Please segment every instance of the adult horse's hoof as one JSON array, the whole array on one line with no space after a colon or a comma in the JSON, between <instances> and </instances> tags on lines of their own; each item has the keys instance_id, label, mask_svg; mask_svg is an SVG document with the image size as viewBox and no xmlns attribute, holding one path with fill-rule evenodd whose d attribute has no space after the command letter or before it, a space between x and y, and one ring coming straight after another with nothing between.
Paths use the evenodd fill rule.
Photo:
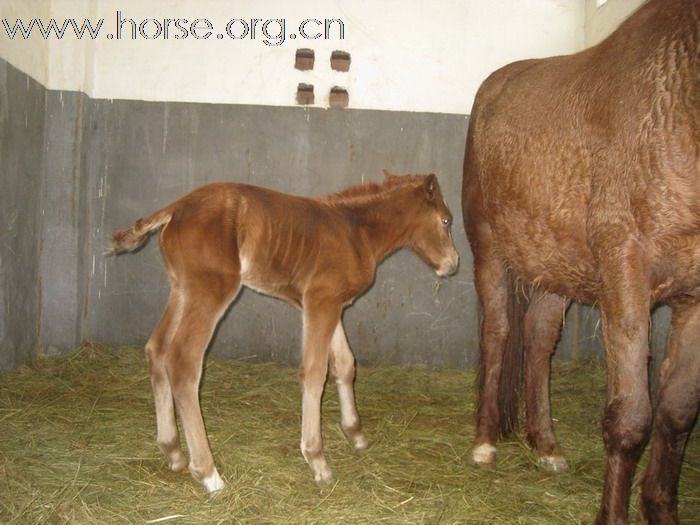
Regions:
<instances>
[{"instance_id":1,"label":"adult horse's hoof","mask_svg":"<svg viewBox=\"0 0 700 525\"><path fill-rule=\"evenodd\" d=\"M645 491L643 489L639 502L639 523L642 525L667 524L671 525L680 523L676 507L671 504L667 501L657 501L645 495Z\"/></svg>"},{"instance_id":2,"label":"adult horse's hoof","mask_svg":"<svg viewBox=\"0 0 700 525\"><path fill-rule=\"evenodd\" d=\"M474 447L471 454L473 464L480 467L489 468L495 468L496 460L496 449L494 446L487 443L482 444Z\"/></svg>"},{"instance_id":3,"label":"adult horse's hoof","mask_svg":"<svg viewBox=\"0 0 700 525\"><path fill-rule=\"evenodd\" d=\"M568 470L568 465L565 458L559 455L550 455L548 456L542 456L538 458L538 463L541 469L545 470L544 471L556 474L564 472Z\"/></svg>"}]
</instances>

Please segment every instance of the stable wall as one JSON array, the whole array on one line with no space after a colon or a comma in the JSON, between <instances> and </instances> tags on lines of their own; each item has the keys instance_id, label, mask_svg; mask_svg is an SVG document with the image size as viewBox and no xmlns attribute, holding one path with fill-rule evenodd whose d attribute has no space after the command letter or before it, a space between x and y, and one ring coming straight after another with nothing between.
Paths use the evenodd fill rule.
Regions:
<instances>
[{"instance_id":1,"label":"stable wall","mask_svg":"<svg viewBox=\"0 0 700 525\"><path fill-rule=\"evenodd\" d=\"M0 241L0 370L15 368L35 352L39 343L40 284L41 224L44 140L43 129L45 118L45 88L0 59L0 162L0 222L2 234Z\"/></svg>"},{"instance_id":2,"label":"stable wall","mask_svg":"<svg viewBox=\"0 0 700 525\"><path fill-rule=\"evenodd\" d=\"M329 89L336 84L349 89L351 108L467 114L478 85L492 70L516 59L574 52L583 46L583 3L579 0L444 0L433 4L417 0L351 1L303 0L292 5L284 0L228 2L224 0L124 2L120 0L6 0L0 3L0 20L51 16L60 21L74 17L80 25L85 18L104 21L99 38L76 39L70 30L62 39L31 36L28 40L8 38L0 27L1 56L52 90L82 91L93 98L288 106L293 106L298 82L312 83L316 88L316 107L327 107ZM117 19L141 22L153 18L163 25L166 19L206 19L214 26L210 39L176 38L179 32L172 29L167 37L131 39L129 21L122 25L122 39L118 39ZM266 39L259 24L256 38L230 39L225 31L228 20L258 18L284 21L286 38L282 44L278 38ZM301 21L311 18L343 21L344 37L339 39L338 24L333 25L329 39L292 39ZM295 49L307 47L316 51L316 66L311 72L293 69ZM328 64L331 51L338 49L352 53L350 72L333 72ZM144 25L146 36L157 35L156 21ZM269 35L279 34L279 25L272 22L268 27ZM240 22L231 31L236 37L244 34ZM307 34L313 35L313 24L307 27Z\"/></svg>"},{"instance_id":3,"label":"stable wall","mask_svg":"<svg viewBox=\"0 0 700 525\"><path fill-rule=\"evenodd\" d=\"M382 170L437 173L455 218L454 236L462 258L458 275L441 281L410 252L400 252L380 266L374 287L344 314L348 336L359 360L449 366L474 365L478 355L478 311L471 270L471 257L463 231L459 198L468 109L477 85L492 69L517 58L570 52L581 47L583 7L579 2L521 2L446 2L441 13L426 42L439 42L416 51L416 31L405 31L429 17L422 4L415 2L415 15L402 3L368 20L360 2L328 16L347 17L356 37L341 44L313 41L318 67L312 73L292 69L295 45L269 49L259 42L235 42L249 47L217 48L217 42L188 42L189 47L171 47L172 42L48 41L46 67L35 67L33 47L24 55L19 42L2 41L0 55L28 72L23 73L1 59L9 118L2 121L3 159L17 156L16 169L3 171L5 214L15 213L23 235L7 230L23 248L2 242L2 311L0 317L2 368L14 367L37 348L47 351L67 351L86 338L112 344L143 344L159 318L168 290L154 239L139 254L103 258L112 230L126 226L199 185L214 180L244 181L298 194L321 194L352 184L380 180ZM211 351L233 357L298 362L301 330L300 315L283 303L246 290L220 325ZM573 358L598 349L596 312L576 306L569 313L558 356ZM292 106L297 81L310 78L317 86L344 81L350 92L350 108L327 110L322 96L312 108ZM57 1L46 4L54 16L86 16L117 8L115 2ZM331 47L352 52L350 73L328 75L327 60ZM130 6L129 16L159 16L166 3L153 1L154 11ZM199 2L197 12L214 13L217 1ZM26 8L32 4L9 1L0 6L1 18L9 7ZM194 67L195 74L183 77L176 64ZM167 7L178 12L193 4L174 2ZM22 107L34 108L22 128ZM42 75L46 89L29 78ZM312 17L319 4L307 4ZM251 51L258 64L246 62ZM456 42L465 53L454 53Z\"/></svg>"},{"instance_id":4,"label":"stable wall","mask_svg":"<svg viewBox=\"0 0 700 525\"><path fill-rule=\"evenodd\" d=\"M41 348L52 352L72 349L83 337L111 344L143 344L161 315L168 289L155 240L138 253L109 258L103 257L111 232L164 205L198 185L217 180L252 182L299 194L320 194L365 181L380 181L382 169L455 174L443 180L443 189L459 224L459 176L462 160L451 153L463 147L467 120L458 115L269 107L255 106L95 100L76 92L46 91L40 88L36 99L45 102L44 115L35 134L45 142L45 149L32 155L45 163L37 169L36 183L23 189L35 195L35 202L22 201L22 209L40 217L32 246L37 250L17 261L17 273L26 272L26 278L18 283L19 289L32 290L41 298L33 311L24 312L24 324L11 317L9 323L32 328L32 351L39 336ZM346 313L347 333L361 361L464 365L473 363L477 329L474 302L466 238L455 232L461 254L466 254L463 275L443 282L410 252L398 253L379 268L376 285ZM221 327L211 350L219 355L298 362L301 326L299 314L282 302L245 290ZM22 259L38 261L34 275L29 275ZM5 65L10 74L27 82L33 82L11 66ZM442 136L445 148L433 148L433 136ZM258 123L256 133L249 129L251 121ZM23 218L21 223L25 229L31 222ZM17 276L3 271L10 281ZM472 339L465 346L465 334ZM23 186L8 182L8 187Z\"/></svg>"},{"instance_id":5,"label":"stable wall","mask_svg":"<svg viewBox=\"0 0 700 525\"><path fill-rule=\"evenodd\" d=\"M35 202L21 209L38 211L38 250L28 258L39 258L38 276L23 280L21 289L33 289L41 297L37 315L29 311L26 317L42 348L50 352L69 350L85 338L111 344L143 344L159 319L168 291L155 239L137 253L104 258L111 232L167 204L198 184L221 180L252 182L299 194L320 194L353 184L381 180L381 169L439 173L447 202L455 215L454 237L462 259L458 275L442 281L410 251L399 252L379 267L375 286L346 311L344 322L359 361L423 364L433 366L469 366L476 362L478 343L478 311L471 272L472 260L463 231L459 200L461 181L461 155L468 121L461 115L355 110L332 110L232 105L95 100L76 92L46 91L39 87L37 100L43 100L45 116L40 134L45 142L42 165L30 193L41 187ZM301 326L299 314L285 304L246 289L222 323L211 350L219 355L296 363L299 357ZM562 356L582 355L596 345L590 338L596 318L570 313ZM11 66L5 66L9 73L26 82L33 82ZM434 148L435 136L442 137L442 147ZM255 134L249 131L249 122L258 122ZM18 264L18 274L28 269Z\"/></svg>"},{"instance_id":6,"label":"stable wall","mask_svg":"<svg viewBox=\"0 0 700 525\"><path fill-rule=\"evenodd\" d=\"M597 44L607 36L624 20L634 11L643 4L646 0L585 0L585 10L584 37L585 47L590 47Z\"/></svg>"}]
</instances>

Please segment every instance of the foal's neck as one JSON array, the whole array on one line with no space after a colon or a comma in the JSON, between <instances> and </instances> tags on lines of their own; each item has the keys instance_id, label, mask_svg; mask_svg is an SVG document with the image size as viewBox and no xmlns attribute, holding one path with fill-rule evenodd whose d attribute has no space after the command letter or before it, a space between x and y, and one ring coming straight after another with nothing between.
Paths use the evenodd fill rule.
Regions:
<instances>
[{"instance_id":1,"label":"foal's neck","mask_svg":"<svg viewBox=\"0 0 700 525\"><path fill-rule=\"evenodd\" d=\"M364 235L375 258L378 262L388 255L407 244L408 238L409 222L411 217L399 195L388 193L363 202L350 204L346 206L348 214Z\"/></svg>"}]
</instances>

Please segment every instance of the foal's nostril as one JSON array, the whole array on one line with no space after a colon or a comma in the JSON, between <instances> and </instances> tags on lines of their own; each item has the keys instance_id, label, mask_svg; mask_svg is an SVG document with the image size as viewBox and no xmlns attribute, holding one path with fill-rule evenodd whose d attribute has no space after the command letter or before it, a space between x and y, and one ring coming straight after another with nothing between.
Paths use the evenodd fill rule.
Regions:
<instances>
[{"instance_id":1,"label":"foal's nostril","mask_svg":"<svg viewBox=\"0 0 700 525\"><path fill-rule=\"evenodd\" d=\"M451 275L455 273L457 271L459 264L459 256L460 255L456 254L455 255L451 261L449 269L447 273L447 275Z\"/></svg>"},{"instance_id":2,"label":"foal's nostril","mask_svg":"<svg viewBox=\"0 0 700 525\"><path fill-rule=\"evenodd\" d=\"M454 274L458 268L459 258L458 254L454 256L444 259L440 266L436 271L438 276L443 277Z\"/></svg>"}]
</instances>

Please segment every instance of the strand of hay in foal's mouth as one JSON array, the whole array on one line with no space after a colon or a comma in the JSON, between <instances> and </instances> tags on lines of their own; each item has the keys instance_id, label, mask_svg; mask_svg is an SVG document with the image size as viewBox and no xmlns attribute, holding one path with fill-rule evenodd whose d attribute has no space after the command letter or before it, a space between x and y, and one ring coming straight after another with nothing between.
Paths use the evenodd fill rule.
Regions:
<instances>
[{"instance_id":1,"label":"strand of hay in foal's mouth","mask_svg":"<svg viewBox=\"0 0 700 525\"><path fill-rule=\"evenodd\" d=\"M553 377L553 408L558 435L566 452L571 471L556 477L537 470L536 460L521 439L515 438L500 445L498 471L479 470L469 465L469 446L474 434L474 376L471 370L432 370L415 367L360 367L356 385L358 404L371 445L364 454L353 453L338 426L338 399L332 383L328 384L322 412L326 453L338 479L329 486L316 486L299 452L300 398L296 370L276 365L208 359L200 398L215 459L228 485L224 492L211 498L185 474L170 473L155 444L155 422L150 385L141 349L88 346L66 356L38 359L0 378L0 517L2 524L81 523L422 523L564 524L593 521L602 485L603 450L599 423L604 402L604 369L596 360L556 365ZM681 518L688 523L700 514L700 445L691 437L681 484Z\"/></svg>"}]
</instances>

